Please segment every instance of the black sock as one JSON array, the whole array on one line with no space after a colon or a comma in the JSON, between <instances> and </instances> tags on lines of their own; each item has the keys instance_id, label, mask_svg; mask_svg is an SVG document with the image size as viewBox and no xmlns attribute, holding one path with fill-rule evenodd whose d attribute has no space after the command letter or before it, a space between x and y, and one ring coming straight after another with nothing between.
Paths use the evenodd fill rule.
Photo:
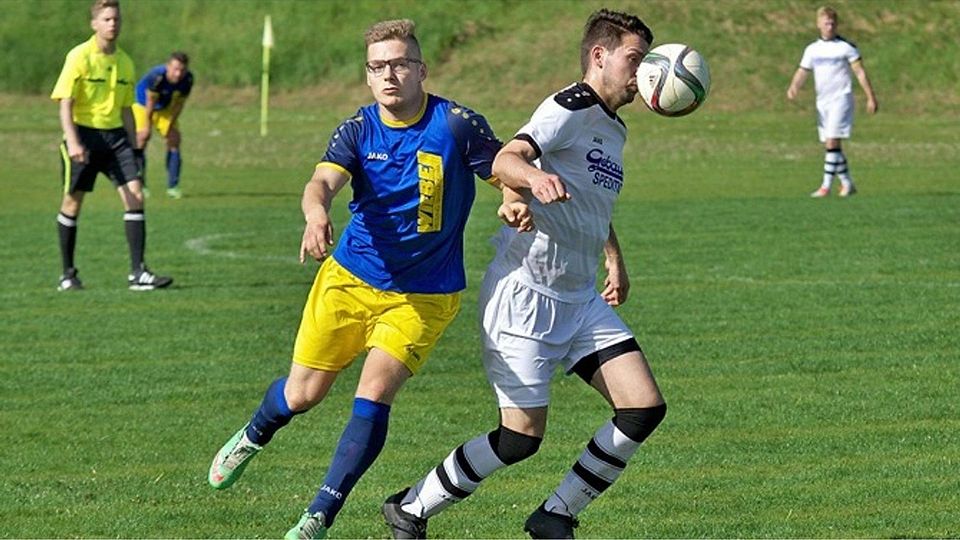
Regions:
<instances>
[{"instance_id":1,"label":"black sock","mask_svg":"<svg viewBox=\"0 0 960 540\"><path fill-rule=\"evenodd\" d=\"M64 274L69 269L74 267L74 256L77 234L77 216L69 216L60 212L57 217L59 240Z\"/></svg>"},{"instance_id":2,"label":"black sock","mask_svg":"<svg viewBox=\"0 0 960 540\"><path fill-rule=\"evenodd\" d=\"M124 213L125 230L130 252L131 264L132 273L138 272L144 265L144 256L146 236L145 217L143 210L131 210Z\"/></svg>"}]
</instances>

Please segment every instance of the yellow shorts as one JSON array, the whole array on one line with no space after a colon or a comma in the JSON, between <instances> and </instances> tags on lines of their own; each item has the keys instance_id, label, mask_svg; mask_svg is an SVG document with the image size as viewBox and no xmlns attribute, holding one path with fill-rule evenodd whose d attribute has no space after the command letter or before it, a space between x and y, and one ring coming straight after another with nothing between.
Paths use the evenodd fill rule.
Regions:
<instances>
[{"instance_id":1,"label":"yellow shorts","mask_svg":"<svg viewBox=\"0 0 960 540\"><path fill-rule=\"evenodd\" d=\"M330 256L321 266L306 302L294 347L293 362L318 370L338 372L349 366L360 353L375 347L388 353L404 364L415 374L420 370L445 329L459 312L461 293L437 294L401 293L377 289L364 282L345 269Z\"/></svg>"},{"instance_id":2,"label":"yellow shorts","mask_svg":"<svg viewBox=\"0 0 960 540\"><path fill-rule=\"evenodd\" d=\"M151 122L161 136L166 137L171 127L178 127L175 125L171 126L171 117L172 107L156 110L151 115ZM145 108L138 103L133 103L132 108L135 121L136 130L141 130L146 123L147 117L147 112Z\"/></svg>"}]
</instances>

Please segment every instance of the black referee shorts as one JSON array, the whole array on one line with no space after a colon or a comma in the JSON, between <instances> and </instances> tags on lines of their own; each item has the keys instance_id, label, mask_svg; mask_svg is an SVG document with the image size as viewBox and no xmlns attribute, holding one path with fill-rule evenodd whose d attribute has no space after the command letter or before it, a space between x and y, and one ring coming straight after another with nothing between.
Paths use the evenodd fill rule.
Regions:
<instances>
[{"instance_id":1,"label":"black referee shorts","mask_svg":"<svg viewBox=\"0 0 960 540\"><path fill-rule=\"evenodd\" d=\"M65 140L61 143L60 148L62 171L62 180L65 193L72 193L77 191L92 192L97 174L102 172L118 187L139 178L139 171L131 144L124 128L106 129L98 129L77 125L80 141L87 150L87 163L80 163L70 159Z\"/></svg>"}]
</instances>

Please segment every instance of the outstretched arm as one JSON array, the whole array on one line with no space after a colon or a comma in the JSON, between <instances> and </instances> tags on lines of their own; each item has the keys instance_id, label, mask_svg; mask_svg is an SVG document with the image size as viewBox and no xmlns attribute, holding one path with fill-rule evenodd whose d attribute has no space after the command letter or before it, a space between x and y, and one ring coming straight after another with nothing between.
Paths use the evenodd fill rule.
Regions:
<instances>
[{"instance_id":1,"label":"outstretched arm","mask_svg":"<svg viewBox=\"0 0 960 540\"><path fill-rule=\"evenodd\" d=\"M867 97L866 111L870 114L875 114L878 110L878 105L875 94L863 64L862 60L858 59L851 64L851 68L857 78Z\"/></svg>"},{"instance_id":2,"label":"outstretched arm","mask_svg":"<svg viewBox=\"0 0 960 540\"><path fill-rule=\"evenodd\" d=\"M808 76L808 71L802 68L798 68L794 74L790 84L787 90L787 98L792 101L796 98L800 89L805 82Z\"/></svg>"},{"instance_id":3,"label":"outstretched arm","mask_svg":"<svg viewBox=\"0 0 960 540\"><path fill-rule=\"evenodd\" d=\"M502 222L511 227L515 228L520 232L527 232L533 230L534 226L533 215L529 208L528 200L523 193L529 194L529 190L517 191L505 185L502 185L502 203L498 210L498 216Z\"/></svg>"}]
</instances>

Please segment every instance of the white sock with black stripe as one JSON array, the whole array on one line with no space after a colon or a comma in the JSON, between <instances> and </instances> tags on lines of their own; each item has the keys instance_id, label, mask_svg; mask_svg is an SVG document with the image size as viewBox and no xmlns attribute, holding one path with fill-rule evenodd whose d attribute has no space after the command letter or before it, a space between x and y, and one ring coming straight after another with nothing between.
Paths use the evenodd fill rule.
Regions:
<instances>
[{"instance_id":1,"label":"white sock with black stripe","mask_svg":"<svg viewBox=\"0 0 960 540\"><path fill-rule=\"evenodd\" d=\"M841 149L827 149L824 158L824 170L822 183L821 187L829 190L834 176L838 174L841 162L842 162L845 170L845 162Z\"/></svg>"},{"instance_id":2,"label":"white sock with black stripe","mask_svg":"<svg viewBox=\"0 0 960 540\"><path fill-rule=\"evenodd\" d=\"M849 172L848 164L845 155L841 149L837 149L835 152L835 173L840 179L842 185L849 187L852 182Z\"/></svg>"},{"instance_id":3,"label":"white sock with black stripe","mask_svg":"<svg viewBox=\"0 0 960 540\"><path fill-rule=\"evenodd\" d=\"M585 450L556 490L547 500L544 505L546 511L561 514L575 516L619 478L629 460L637 450L641 443L631 439L618 429L611 420L600 428L588 444Z\"/></svg>"},{"instance_id":4,"label":"white sock with black stripe","mask_svg":"<svg viewBox=\"0 0 960 540\"><path fill-rule=\"evenodd\" d=\"M404 498L401 507L403 511L422 518L429 518L470 495L477 489L482 481L494 472L506 466L497 456L490 444L488 433L473 439L456 448L441 463L410 489Z\"/></svg>"}]
</instances>

